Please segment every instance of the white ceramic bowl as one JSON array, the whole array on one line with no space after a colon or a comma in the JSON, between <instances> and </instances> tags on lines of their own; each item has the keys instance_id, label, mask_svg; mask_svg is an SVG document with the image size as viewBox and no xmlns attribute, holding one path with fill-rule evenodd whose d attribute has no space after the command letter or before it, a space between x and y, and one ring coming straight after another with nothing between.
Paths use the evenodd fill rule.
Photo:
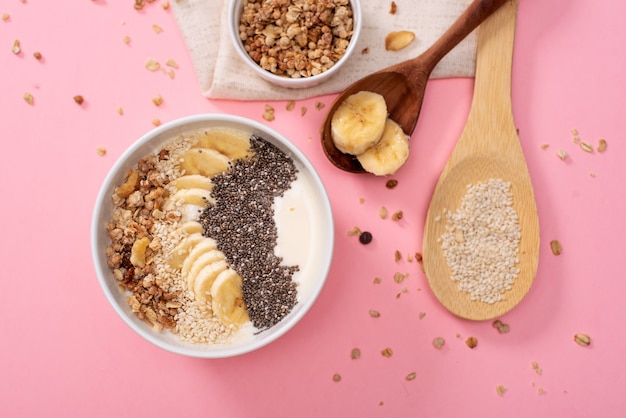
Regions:
<instances>
[{"instance_id":1,"label":"white ceramic bowl","mask_svg":"<svg viewBox=\"0 0 626 418\"><path fill-rule=\"evenodd\" d=\"M278 86L289 88L303 88L312 87L325 81L337 74L353 53L357 46L361 31L362 21L360 0L350 0L350 4L353 12L353 32L347 50L340 60L335 63L331 68L317 75L300 78L293 78L277 75L264 69L251 58L245 49L239 35L240 16L244 6L244 0L234 0L230 2L228 18L230 35L234 48L245 64L260 77Z\"/></svg>"},{"instance_id":2,"label":"white ceramic bowl","mask_svg":"<svg viewBox=\"0 0 626 418\"><path fill-rule=\"evenodd\" d=\"M92 256L98 279L106 297L114 309L127 325L143 338L155 345L168 351L188 356L204 358L218 358L238 355L263 347L286 333L309 311L324 285L332 257L334 238L334 227L330 203L323 184L314 168L305 156L284 136L260 123L240 117L220 114L207 114L191 116L176 120L158 127L140 138L125 151L112 167L102 185L96 201L92 218L91 233ZM272 328L245 339L223 346L185 343L168 331L155 331L132 312L126 300L127 295L120 290L107 263L106 248L111 244L105 225L111 219L113 206L112 195L115 189L122 181L127 170L137 164L138 160L158 150L166 142L184 132L211 127L227 127L247 130L267 140L292 157L298 169L308 180L311 187L307 202L316 212L317 225L311 233L310 248L306 263L301 269L306 269L309 280L301 291L302 283L299 287L299 300L291 312Z\"/></svg>"}]
</instances>

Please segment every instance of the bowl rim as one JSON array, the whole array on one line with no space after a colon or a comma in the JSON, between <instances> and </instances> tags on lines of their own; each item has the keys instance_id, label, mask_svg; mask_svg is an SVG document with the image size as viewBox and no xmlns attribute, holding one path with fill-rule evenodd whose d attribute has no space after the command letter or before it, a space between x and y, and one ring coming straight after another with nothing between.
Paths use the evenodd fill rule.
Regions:
<instances>
[{"instance_id":1,"label":"bowl rim","mask_svg":"<svg viewBox=\"0 0 626 418\"><path fill-rule=\"evenodd\" d=\"M329 69L319 74L308 77L292 78L278 75L264 69L247 54L240 39L238 30L240 9L244 0L234 0L230 2L228 13L228 24L231 43L237 54L253 72L262 78L277 85L285 87L300 88L311 87L324 81L339 72L357 47L362 29L362 16L360 0L349 0L350 5L353 13L353 32L346 50L343 56Z\"/></svg>"},{"instance_id":2,"label":"bowl rim","mask_svg":"<svg viewBox=\"0 0 626 418\"><path fill-rule=\"evenodd\" d=\"M170 352L191 357L206 358L221 358L237 356L259 349L278 339L289 331L302 319L315 303L325 284L331 267L334 250L334 237L335 233L333 213L327 189L317 171L302 151L290 140L275 130L257 121L240 116L220 113L205 113L182 117L163 124L143 134L122 153L109 170L101 184L93 208L90 229L90 241L92 261L99 284L109 303L117 314L134 332L155 346ZM203 128L199 127L183 128L189 125L216 122L244 125L250 128L253 133L265 134L271 138L264 138L277 145L281 145L307 170L311 180L318 190L326 231L324 236L329 238L323 251L322 267L320 271L320 277L309 293L309 297L304 301L299 300L296 306L300 306L272 328L260 334L264 338L254 338L248 344L232 345L214 345L187 343L180 341L175 344L170 343L149 330L148 325L131 316L118 301L119 295L112 293L108 280L112 278L112 272L103 260L98 238L103 231L103 224L109 220L103 220L103 203L110 199L112 184L123 168L136 163L134 154L147 145L155 138L159 139L159 147L169 140L162 137L172 131L167 138L172 139L178 134Z\"/></svg>"}]
</instances>

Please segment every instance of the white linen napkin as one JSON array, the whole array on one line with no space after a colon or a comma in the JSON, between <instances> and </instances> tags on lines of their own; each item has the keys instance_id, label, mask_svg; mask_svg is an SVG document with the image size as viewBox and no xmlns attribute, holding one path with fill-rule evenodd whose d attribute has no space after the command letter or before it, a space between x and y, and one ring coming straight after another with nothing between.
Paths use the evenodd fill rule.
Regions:
<instances>
[{"instance_id":1,"label":"white linen napkin","mask_svg":"<svg viewBox=\"0 0 626 418\"><path fill-rule=\"evenodd\" d=\"M271 84L259 77L242 63L233 46L228 31L227 19L229 0L178 0L171 3L175 17L189 50L203 95L210 98L242 100L296 100L340 92L354 81L375 71L418 55L432 45L468 6L472 0L395 0L398 9L394 15L390 13L391 0L362 0L362 31L358 46L344 67L329 80L318 86L298 90L279 87ZM431 78L460 77L470 77L475 74L476 30L445 57L434 69ZM398 51L385 51L385 38L390 31L409 30L416 34L416 39L405 49ZM369 49L367 55L360 52L365 48Z\"/></svg>"}]
</instances>

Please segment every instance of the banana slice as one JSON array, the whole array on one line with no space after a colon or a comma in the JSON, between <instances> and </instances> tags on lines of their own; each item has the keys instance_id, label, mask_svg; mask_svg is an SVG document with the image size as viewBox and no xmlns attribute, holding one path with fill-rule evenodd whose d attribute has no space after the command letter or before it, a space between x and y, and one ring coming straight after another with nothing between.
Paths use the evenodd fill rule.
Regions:
<instances>
[{"instance_id":1,"label":"banana slice","mask_svg":"<svg viewBox=\"0 0 626 418\"><path fill-rule=\"evenodd\" d=\"M185 175L173 180L170 184L177 189L202 189L206 190L210 192L213 188L213 184L209 178L200 174L192 174L188 175Z\"/></svg>"},{"instance_id":2,"label":"banana slice","mask_svg":"<svg viewBox=\"0 0 626 418\"><path fill-rule=\"evenodd\" d=\"M191 148L207 148L215 150L225 155L231 159L238 159L247 157L250 153L250 133L236 129L222 128L219 129L207 130L200 134L197 142Z\"/></svg>"},{"instance_id":3,"label":"banana slice","mask_svg":"<svg viewBox=\"0 0 626 418\"><path fill-rule=\"evenodd\" d=\"M187 234L201 233L203 232L203 228L201 224L199 222L195 221L187 221L181 225L179 229L184 233Z\"/></svg>"},{"instance_id":4,"label":"banana slice","mask_svg":"<svg viewBox=\"0 0 626 418\"><path fill-rule=\"evenodd\" d=\"M240 325L250 320L243 298L242 287L242 279L240 275L233 270L230 269L217 277L213 283L210 292L212 297L211 301L214 314L226 325Z\"/></svg>"},{"instance_id":5,"label":"banana slice","mask_svg":"<svg viewBox=\"0 0 626 418\"><path fill-rule=\"evenodd\" d=\"M205 208L210 204L216 203L215 201L211 196L211 192L207 190L198 188L193 188L189 189L181 189L177 191L169 198L171 202L175 202L183 204L198 206ZM166 207L170 207L170 204L166 202Z\"/></svg>"},{"instance_id":6,"label":"banana slice","mask_svg":"<svg viewBox=\"0 0 626 418\"><path fill-rule=\"evenodd\" d=\"M223 154L213 149L207 148L193 148L186 151L183 155L183 160L180 164L180 167L187 175L200 174L209 178L224 172L229 168L230 159Z\"/></svg>"},{"instance_id":7,"label":"banana slice","mask_svg":"<svg viewBox=\"0 0 626 418\"><path fill-rule=\"evenodd\" d=\"M384 132L379 143L356 157L366 171L380 176L394 174L407 160L409 156L409 138L398 124L389 118L386 123Z\"/></svg>"},{"instance_id":8,"label":"banana slice","mask_svg":"<svg viewBox=\"0 0 626 418\"><path fill-rule=\"evenodd\" d=\"M212 250L203 254L195 260L189 268L184 276L186 279L190 289L193 289L196 279L200 273L204 268L210 264L216 263L220 261L225 261L224 253L218 250Z\"/></svg>"},{"instance_id":9,"label":"banana slice","mask_svg":"<svg viewBox=\"0 0 626 418\"><path fill-rule=\"evenodd\" d=\"M181 267L185 259L189 253L195 246L206 238L202 234L198 233L193 233L183 239L172 251L169 255L169 259L168 261L171 267L176 268L176 269Z\"/></svg>"},{"instance_id":10,"label":"banana slice","mask_svg":"<svg viewBox=\"0 0 626 418\"><path fill-rule=\"evenodd\" d=\"M225 260L222 260L206 265L197 275L194 280L192 289L194 293L196 301L200 303L211 303L212 294L211 291L213 285L221 273L229 269L229 268Z\"/></svg>"},{"instance_id":11,"label":"banana slice","mask_svg":"<svg viewBox=\"0 0 626 418\"><path fill-rule=\"evenodd\" d=\"M366 91L362 91L347 97L338 107L331 118L331 132L334 144L341 152L356 155L361 154L369 148L378 143L382 136L388 114L385 100L383 96L377 93Z\"/></svg>"}]
</instances>

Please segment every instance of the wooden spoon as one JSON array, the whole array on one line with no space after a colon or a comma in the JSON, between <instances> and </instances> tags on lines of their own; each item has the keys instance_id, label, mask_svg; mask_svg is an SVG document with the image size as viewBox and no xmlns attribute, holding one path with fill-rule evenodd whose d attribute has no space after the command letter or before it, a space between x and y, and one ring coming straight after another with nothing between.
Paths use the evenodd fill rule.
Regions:
<instances>
[{"instance_id":1,"label":"wooden spoon","mask_svg":"<svg viewBox=\"0 0 626 418\"><path fill-rule=\"evenodd\" d=\"M351 85L336 98L329 111L322 127L321 138L323 148L328 159L337 167L348 172L361 173L365 172L355 156L343 153L335 147L331 133L331 121L333 113L345 98L360 91L370 91L378 93L385 97L390 118L400 125L406 134L411 135L415 127L421 108L427 82L433 69L439 61L491 14L497 10L507 0L475 0L454 23L432 46L419 56L384 69L365 77Z\"/></svg>"},{"instance_id":2,"label":"wooden spoon","mask_svg":"<svg viewBox=\"0 0 626 418\"><path fill-rule=\"evenodd\" d=\"M478 32L477 62L473 100L466 125L437 183L427 214L423 244L424 267L431 289L443 305L455 315L472 320L483 320L492 319L506 313L520 302L531 288L537 270L539 247L539 225L533 188L512 115L511 94L511 75L517 5L518 0L511 0L481 25ZM511 183L513 206L519 218L521 233L519 248L519 273L511 289L504 293L505 300L492 304L470 300L469 294L458 290L457 283L452 280L450 270L438 240L445 231L446 217L438 218L445 208L455 212L467 190L468 185L490 180L499 179Z\"/></svg>"}]
</instances>

